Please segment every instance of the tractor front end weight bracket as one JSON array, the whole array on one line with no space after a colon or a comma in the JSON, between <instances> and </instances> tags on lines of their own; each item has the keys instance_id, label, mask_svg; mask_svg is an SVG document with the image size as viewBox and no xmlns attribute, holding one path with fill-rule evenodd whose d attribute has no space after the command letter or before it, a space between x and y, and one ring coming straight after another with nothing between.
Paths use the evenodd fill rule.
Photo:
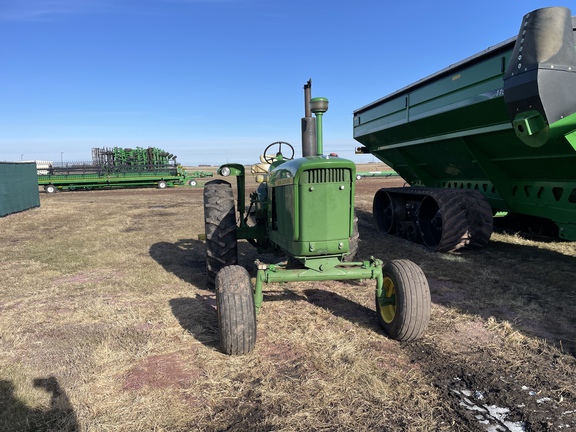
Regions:
<instances>
[{"instance_id":1,"label":"tractor front end weight bracket","mask_svg":"<svg viewBox=\"0 0 576 432\"><path fill-rule=\"evenodd\" d=\"M371 257L369 261L355 262L339 262L337 266L332 266L325 270L321 270L308 268L299 268L297 269L289 268L284 264L267 264L256 260L255 263L257 270L256 280L254 290L254 296L256 312L259 312L263 302L263 283L274 283L304 281L347 280L376 279L376 294L382 296L383 280L383 261Z\"/></svg>"}]
</instances>

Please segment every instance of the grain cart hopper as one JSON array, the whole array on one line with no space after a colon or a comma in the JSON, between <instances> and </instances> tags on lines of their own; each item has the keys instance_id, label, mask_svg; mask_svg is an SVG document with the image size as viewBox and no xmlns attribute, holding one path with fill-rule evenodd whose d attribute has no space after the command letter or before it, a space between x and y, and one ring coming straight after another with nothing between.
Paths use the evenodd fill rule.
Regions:
<instances>
[{"instance_id":1,"label":"grain cart hopper","mask_svg":"<svg viewBox=\"0 0 576 432\"><path fill-rule=\"evenodd\" d=\"M518 35L361 108L354 112L354 138L364 145L356 151L372 154L389 165L414 187L379 190L374 197L373 210L375 221L381 231L423 241L430 249L444 251L464 246L483 246L488 242L492 228L491 215L501 211L530 220L529 230L538 234L547 224L554 226L554 233L563 239L576 240L576 57L574 31L576 22L567 8L553 7L536 10L525 15Z\"/></svg>"},{"instance_id":2,"label":"grain cart hopper","mask_svg":"<svg viewBox=\"0 0 576 432\"><path fill-rule=\"evenodd\" d=\"M351 161L323 154L322 133L322 115L328 110L328 101L324 98L304 99L316 117L314 154L310 154L311 144L303 139L303 157L294 159L294 149L289 143L277 142L268 146L261 157L261 163L253 167L260 183L256 191L249 194L249 207L245 205L246 172L243 165L231 163L220 166L217 171L219 175L236 177L238 196L235 204L231 184L222 180L213 180L205 185L204 196L207 283L209 288L216 289L219 330L222 350L228 354L243 354L252 350L256 340L256 314L263 304L263 288L265 284L276 282L374 279L376 286L375 295L378 321L388 335L397 340L409 341L419 338L427 327L430 314L430 295L427 281L420 267L408 260L397 260L385 264L377 258L359 262L353 261L358 239L354 221L355 164ZM246 240L260 252L287 257L286 261L272 265L260 259L255 262L256 274L254 287L247 269L238 265L237 242L241 239ZM307 126L302 136L309 134L312 116L305 118Z\"/></svg>"}]
</instances>

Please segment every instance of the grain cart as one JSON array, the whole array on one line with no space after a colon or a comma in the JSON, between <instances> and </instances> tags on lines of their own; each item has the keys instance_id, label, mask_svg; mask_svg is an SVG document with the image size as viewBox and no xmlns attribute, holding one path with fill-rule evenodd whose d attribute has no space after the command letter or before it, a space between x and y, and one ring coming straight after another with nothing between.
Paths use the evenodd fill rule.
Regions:
<instances>
[{"instance_id":1,"label":"grain cart","mask_svg":"<svg viewBox=\"0 0 576 432\"><path fill-rule=\"evenodd\" d=\"M354 202L355 184L355 164L351 161L323 153L322 134L322 115L328 110L328 100L324 98L306 99L308 125L313 125L307 108L316 115L316 146L303 141L303 157L294 159L294 148L286 142L274 142L264 150L260 164L252 166L260 186L249 194L249 207L245 205L246 172L243 165L231 163L220 166L217 171L219 175L236 177L237 189L236 211L231 184L222 180L213 180L205 185L204 196L207 283L209 288L216 289L219 330L222 350L228 354L243 354L252 350L256 340L256 314L263 304L263 288L265 284L277 282L373 279L376 284L375 296L378 321L386 333L392 338L403 341L411 341L421 336L427 327L430 314L430 295L427 280L421 268L409 260L397 260L385 264L377 258L359 262L353 261L358 238L355 222ZM254 287L247 269L237 264L237 241L244 238L260 252L287 257L286 261L274 265L258 259L255 263L256 274ZM310 147L315 147L314 154L309 154Z\"/></svg>"},{"instance_id":2,"label":"grain cart","mask_svg":"<svg viewBox=\"0 0 576 432\"><path fill-rule=\"evenodd\" d=\"M489 240L492 229L492 215L502 211L523 221L528 231L537 234L548 234L547 227L553 226L552 234L568 240L576 240L576 56L574 32L576 22L567 8L554 7L537 10L525 15L518 35L354 111L353 137L364 146L358 148L358 153L370 153L387 164L415 188L382 188L374 196L373 211L376 224L381 231L416 241L422 240L431 250L446 251L465 246L484 246Z\"/></svg>"}]
</instances>

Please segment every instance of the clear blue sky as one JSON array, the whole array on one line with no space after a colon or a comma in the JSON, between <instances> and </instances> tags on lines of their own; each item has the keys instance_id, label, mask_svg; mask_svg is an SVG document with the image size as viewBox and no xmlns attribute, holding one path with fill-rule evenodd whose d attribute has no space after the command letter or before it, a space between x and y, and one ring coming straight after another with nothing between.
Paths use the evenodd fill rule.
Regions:
<instances>
[{"instance_id":1,"label":"clear blue sky","mask_svg":"<svg viewBox=\"0 0 576 432\"><path fill-rule=\"evenodd\" d=\"M329 98L330 108L324 116L324 153L334 152L362 163L372 157L353 155L352 111L447 66L517 34L523 15L537 8L554 5L570 6L576 15L576 5L529 0L470 1L300 0L0 0L0 161L39 160L90 161L92 147L160 147L177 155L182 164L252 163L269 143L280 140L292 143L300 153L300 119L304 114L303 85L312 77L312 94Z\"/></svg>"}]
</instances>

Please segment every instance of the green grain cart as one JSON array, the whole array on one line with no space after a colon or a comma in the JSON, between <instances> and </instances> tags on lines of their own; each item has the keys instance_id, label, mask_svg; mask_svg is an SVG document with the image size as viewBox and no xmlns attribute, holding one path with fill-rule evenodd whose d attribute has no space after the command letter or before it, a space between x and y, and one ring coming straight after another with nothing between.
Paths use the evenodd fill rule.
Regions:
<instances>
[{"instance_id":1,"label":"green grain cart","mask_svg":"<svg viewBox=\"0 0 576 432\"><path fill-rule=\"evenodd\" d=\"M218 168L219 175L236 177L238 196L234 199L231 184L220 179L205 183L204 200L207 280L209 288L216 289L219 329L222 349L226 354L244 354L253 349L256 339L256 313L263 304L263 289L266 284L278 282L375 279L375 295L378 320L385 332L392 338L407 341L420 337L427 327L430 314L430 295L427 281L420 267L408 260L397 260L385 264L377 258L358 262L354 260L359 241L354 209L355 179L355 164L349 160L323 154L322 135L322 116L329 107L326 98L306 98L306 113L303 132L303 157L294 158L294 148L286 142L275 142L265 149L259 163L252 167L260 186L248 195L250 206L245 205L246 196L245 169L242 164L225 164ZM261 253L285 257L281 262L259 260L255 261L255 284L246 269L238 265L237 242L241 239L246 240ZM315 129L316 139L311 143L309 131ZM310 111L316 114L316 123L312 119Z\"/></svg>"},{"instance_id":2,"label":"green grain cart","mask_svg":"<svg viewBox=\"0 0 576 432\"><path fill-rule=\"evenodd\" d=\"M53 193L59 190L87 190L105 188L154 187L162 189L179 185L185 185L196 186L198 177L212 177L213 173L201 171L188 172L181 165L176 162L176 156L159 148L116 148L92 148L92 162L42 163L37 163L38 183L47 193Z\"/></svg>"},{"instance_id":3,"label":"green grain cart","mask_svg":"<svg viewBox=\"0 0 576 432\"><path fill-rule=\"evenodd\" d=\"M373 210L375 221L381 231L422 242L432 250L446 251L465 246L484 246L492 233L493 213L505 212L524 221L530 231L538 233L550 225L561 239L576 240L576 56L574 32L576 21L567 8L552 7L537 10L524 16L518 36L512 38L354 111L354 138L363 145L356 152L373 154L397 172L413 187L380 189L374 197Z\"/></svg>"}]
</instances>

